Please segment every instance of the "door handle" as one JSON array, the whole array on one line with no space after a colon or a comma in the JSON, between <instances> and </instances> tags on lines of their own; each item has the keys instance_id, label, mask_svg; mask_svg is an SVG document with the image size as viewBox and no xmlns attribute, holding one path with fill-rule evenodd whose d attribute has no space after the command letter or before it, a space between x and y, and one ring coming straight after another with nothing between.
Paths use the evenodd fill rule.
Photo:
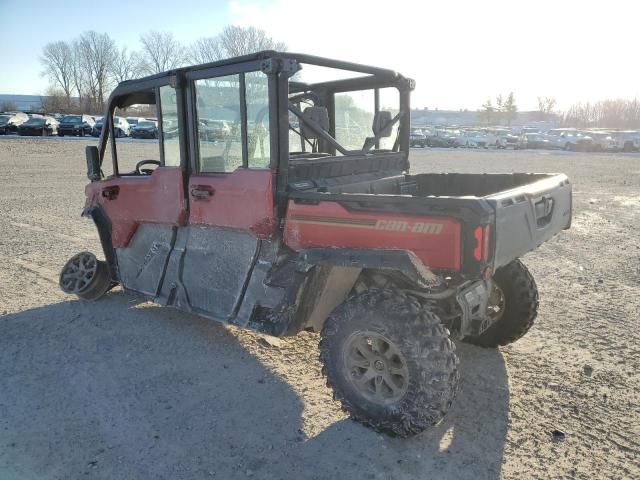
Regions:
<instances>
[{"instance_id":1,"label":"door handle","mask_svg":"<svg viewBox=\"0 0 640 480\"><path fill-rule=\"evenodd\" d=\"M197 200L205 200L213 196L215 191L212 187L206 186L193 186L191 189L191 195Z\"/></svg>"},{"instance_id":2,"label":"door handle","mask_svg":"<svg viewBox=\"0 0 640 480\"><path fill-rule=\"evenodd\" d=\"M102 195L105 199L109 200L113 200L116 199L119 193L119 186L108 186L110 187L105 187L102 191Z\"/></svg>"}]
</instances>

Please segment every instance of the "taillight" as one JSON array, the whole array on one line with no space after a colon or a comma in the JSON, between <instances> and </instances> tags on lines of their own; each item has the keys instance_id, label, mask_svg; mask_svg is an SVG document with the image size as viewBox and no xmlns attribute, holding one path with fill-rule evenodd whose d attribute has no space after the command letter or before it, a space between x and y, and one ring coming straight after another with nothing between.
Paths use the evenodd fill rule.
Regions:
<instances>
[{"instance_id":1,"label":"taillight","mask_svg":"<svg viewBox=\"0 0 640 480\"><path fill-rule=\"evenodd\" d=\"M483 230L481 226L479 226L474 229L475 247L472 254L477 261L481 261L482 257L483 250L482 246L483 236Z\"/></svg>"},{"instance_id":2,"label":"taillight","mask_svg":"<svg viewBox=\"0 0 640 480\"><path fill-rule=\"evenodd\" d=\"M483 239L482 260L486 262L489 258L490 237L491 233L490 225L484 225Z\"/></svg>"},{"instance_id":3,"label":"taillight","mask_svg":"<svg viewBox=\"0 0 640 480\"><path fill-rule=\"evenodd\" d=\"M477 226L474 230L475 248L474 246L473 255L476 261L481 261L486 262L489 258L490 251L491 231L490 225L485 225L483 226Z\"/></svg>"}]
</instances>

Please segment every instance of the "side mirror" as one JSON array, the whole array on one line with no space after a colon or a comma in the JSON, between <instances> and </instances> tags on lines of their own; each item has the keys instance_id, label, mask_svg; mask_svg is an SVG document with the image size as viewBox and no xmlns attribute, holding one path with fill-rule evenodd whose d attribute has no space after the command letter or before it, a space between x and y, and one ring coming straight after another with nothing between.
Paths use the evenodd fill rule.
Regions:
<instances>
[{"instance_id":1,"label":"side mirror","mask_svg":"<svg viewBox=\"0 0 640 480\"><path fill-rule=\"evenodd\" d=\"M87 167L87 176L89 180L94 181L100 180L102 177L100 166L99 153L97 146L87 146L85 150Z\"/></svg>"}]
</instances>

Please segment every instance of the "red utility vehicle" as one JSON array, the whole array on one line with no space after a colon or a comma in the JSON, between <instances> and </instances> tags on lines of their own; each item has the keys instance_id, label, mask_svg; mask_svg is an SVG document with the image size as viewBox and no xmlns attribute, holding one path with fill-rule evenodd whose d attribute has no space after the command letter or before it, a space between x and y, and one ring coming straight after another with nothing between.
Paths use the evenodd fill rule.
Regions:
<instances>
[{"instance_id":1,"label":"red utility vehicle","mask_svg":"<svg viewBox=\"0 0 640 480\"><path fill-rule=\"evenodd\" d=\"M571 225L571 184L564 174L410 174L409 169L410 94L415 83L394 71L300 54L265 52L256 54L172 71L119 84L109 100L99 145L87 147L88 184L84 214L95 221L104 252L104 262L86 251L71 259L61 272L61 289L85 299L96 299L114 285L152 301L276 336L293 335L306 328L321 332L320 349L323 371L338 400L353 418L381 431L402 435L414 434L439 421L451 405L459 383L458 360L450 336L490 348L513 342L529 330L538 310L538 295L533 278L518 258ZM132 171L124 171L123 158L131 148L147 146L116 139L113 119L118 110L138 104L151 104L157 107L159 135L155 157L143 157ZM201 129L217 122L228 126L216 135L203 135ZM105 177L103 170L111 161L114 174Z\"/></svg>"}]
</instances>

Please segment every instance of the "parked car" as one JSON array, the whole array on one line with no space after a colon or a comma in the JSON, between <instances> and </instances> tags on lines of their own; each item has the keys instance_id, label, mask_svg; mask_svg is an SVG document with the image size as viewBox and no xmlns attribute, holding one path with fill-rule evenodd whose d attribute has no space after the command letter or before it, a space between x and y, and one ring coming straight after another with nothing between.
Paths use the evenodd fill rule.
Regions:
<instances>
[{"instance_id":1,"label":"parked car","mask_svg":"<svg viewBox=\"0 0 640 480\"><path fill-rule=\"evenodd\" d=\"M449 148L455 146L456 135L447 130L436 130L433 134L427 135L426 142L427 146L432 147Z\"/></svg>"},{"instance_id":2,"label":"parked car","mask_svg":"<svg viewBox=\"0 0 640 480\"><path fill-rule=\"evenodd\" d=\"M518 141L513 148L518 149L547 149L551 148L551 143L549 139L545 138L542 134L536 133L526 133L528 134L521 135Z\"/></svg>"},{"instance_id":3,"label":"parked car","mask_svg":"<svg viewBox=\"0 0 640 480\"><path fill-rule=\"evenodd\" d=\"M58 122L52 117L35 116L18 126L18 134L21 136L49 136L57 134Z\"/></svg>"},{"instance_id":4,"label":"parked car","mask_svg":"<svg viewBox=\"0 0 640 480\"><path fill-rule=\"evenodd\" d=\"M91 135L95 123L94 119L89 115L83 115L67 115L61 120L58 129L58 136L62 137L66 135L77 136Z\"/></svg>"},{"instance_id":5,"label":"parked car","mask_svg":"<svg viewBox=\"0 0 640 480\"><path fill-rule=\"evenodd\" d=\"M586 152L595 151L595 144L591 132L579 131L577 135L576 141L576 145L575 150L577 151Z\"/></svg>"},{"instance_id":6,"label":"parked car","mask_svg":"<svg viewBox=\"0 0 640 480\"><path fill-rule=\"evenodd\" d=\"M471 148L487 148L488 145L487 140L487 136L481 132L476 130L465 130L457 137L455 142L456 146L460 147Z\"/></svg>"},{"instance_id":7,"label":"parked car","mask_svg":"<svg viewBox=\"0 0 640 480\"><path fill-rule=\"evenodd\" d=\"M546 138L549 140L551 149L552 148L567 150L575 150L577 146L577 136L578 132L574 129L553 129L546 132Z\"/></svg>"},{"instance_id":8,"label":"parked car","mask_svg":"<svg viewBox=\"0 0 640 480\"><path fill-rule=\"evenodd\" d=\"M0 114L0 134L17 133L18 127L30 119L25 113L17 112L12 112L10 113L4 113Z\"/></svg>"},{"instance_id":9,"label":"parked car","mask_svg":"<svg viewBox=\"0 0 640 480\"><path fill-rule=\"evenodd\" d=\"M588 134L592 139L592 144L593 150L598 152L607 151L618 151L618 142L610 132L602 131L592 131Z\"/></svg>"},{"instance_id":10,"label":"parked car","mask_svg":"<svg viewBox=\"0 0 640 480\"><path fill-rule=\"evenodd\" d=\"M617 150L627 152L640 151L640 132L636 131L619 131L610 133L616 142L616 146Z\"/></svg>"},{"instance_id":11,"label":"parked car","mask_svg":"<svg viewBox=\"0 0 640 480\"><path fill-rule=\"evenodd\" d=\"M426 142L427 137L426 136L422 129L418 128L412 128L410 132L410 147L425 147L427 143Z\"/></svg>"},{"instance_id":12,"label":"parked car","mask_svg":"<svg viewBox=\"0 0 640 480\"><path fill-rule=\"evenodd\" d=\"M140 121L144 120L144 118L138 117L126 117L126 119L130 127L130 129L136 126L137 126Z\"/></svg>"},{"instance_id":13,"label":"parked car","mask_svg":"<svg viewBox=\"0 0 640 480\"><path fill-rule=\"evenodd\" d=\"M130 134L131 138L145 138L158 139L158 127L156 122L147 120L140 120L135 127L130 128Z\"/></svg>"},{"instance_id":14,"label":"parked car","mask_svg":"<svg viewBox=\"0 0 640 480\"><path fill-rule=\"evenodd\" d=\"M519 136L514 134L510 130L502 129L497 129L486 129L480 130L485 134L487 138L487 145L495 147L499 149L505 149L509 147L515 147L519 140Z\"/></svg>"},{"instance_id":15,"label":"parked car","mask_svg":"<svg viewBox=\"0 0 640 480\"><path fill-rule=\"evenodd\" d=\"M200 119L199 134L202 140L210 141L223 140L231 134L231 129L226 121L222 120Z\"/></svg>"},{"instance_id":16,"label":"parked car","mask_svg":"<svg viewBox=\"0 0 640 480\"><path fill-rule=\"evenodd\" d=\"M113 117L114 124L114 128L117 137L129 136L130 130L130 125L124 117ZM91 132L92 136L97 137L101 135L102 130L103 126L104 118L103 118L98 121L94 125Z\"/></svg>"}]
</instances>

